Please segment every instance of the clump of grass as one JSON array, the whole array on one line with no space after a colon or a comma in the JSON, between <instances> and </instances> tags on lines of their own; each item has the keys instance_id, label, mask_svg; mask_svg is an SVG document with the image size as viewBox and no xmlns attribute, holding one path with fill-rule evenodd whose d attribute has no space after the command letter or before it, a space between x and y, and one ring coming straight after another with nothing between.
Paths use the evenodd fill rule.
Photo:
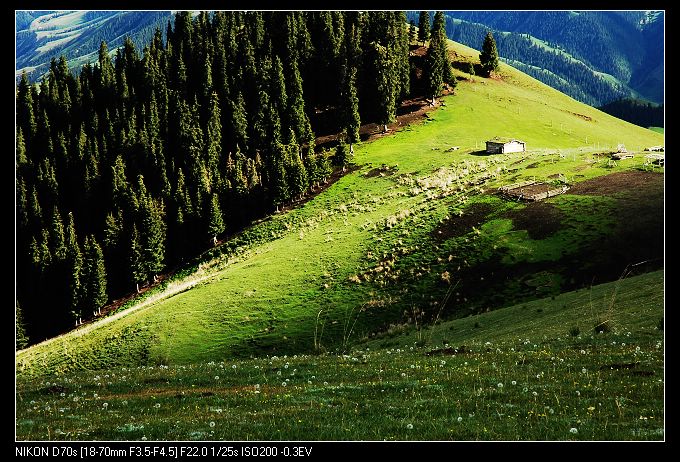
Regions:
<instances>
[{"instance_id":1,"label":"clump of grass","mask_svg":"<svg viewBox=\"0 0 680 462\"><path fill-rule=\"evenodd\" d=\"M658 322L656 328L657 326L657 330L659 330L663 331L664 329L664 319L665 318L661 317Z\"/></svg>"},{"instance_id":2,"label":"clump of grass","mask_svg":"<svg viewBox=\"0 0 680 462\"><path fill-rule=\"evenodd\" d=\"M608 320L604 320L602 321L598 321L598 322L594 327L594 332L599 334L611 332L612 328L611 322Z\"/></svg>"},{"instance_id":3,"label":"clump of grass","mask_svg":"<svg viewBox=\"0 0 680 462\"><path fill-rule=\"evenodd\" d=\"M481 326L479 322L475 322L474 327L475 328L480 328Z\"/></svg>"},{"instance_id":4,"label":"clump of grass","mask_svg":"<svg viewBox=\"0 0 680 462\"><path fill-rule=\"evenodd\" d=\"M577 337L580 333L580 328L577 326L572 326L569 330L569 332L570 336L575 337Z\"/></svg>"}]
</instances>

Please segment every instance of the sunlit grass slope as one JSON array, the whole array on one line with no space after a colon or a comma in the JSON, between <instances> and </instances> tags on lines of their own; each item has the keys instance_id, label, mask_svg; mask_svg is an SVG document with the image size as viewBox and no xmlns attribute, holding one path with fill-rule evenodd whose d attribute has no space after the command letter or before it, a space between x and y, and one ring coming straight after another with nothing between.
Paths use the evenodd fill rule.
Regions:
<instances>
[{"instance_id":1,"label":"sunlit grass slope","mask_svg":"<svg viewBox=\"0 0 680 462\"><path fill-rule=\"evenodd\" d=\"M468 280L454 272L503 251L520 258L546 244L514 232L508 219L502 227L487 225L489 233L509 237L498 249L480 236L480 231L438 243L431 234L447 217L465 213L474 202L489 202L498 213L523 206L484 194L503 184L534 177L544 179L561 173L571 183L610 173L640 168L645 158L641 155L610 167L593 153L607 152L624 143L630 151L663 143L664 135L627 123L574 100L503 64L500 80L475 77L471 83L464 72L454 95L448 97L425 121L356 148L354 161L359 167L303 206L255 225L232 243L222 246L190 276L184 274L152 296L143 306L113 321L89 326L17 353L17 373L22 376L145 364L183 364L270 354L288 354L341 349L412 317L421 310L433 313L449 289L440 275L447 270L470 292L470 305L480 296ZM618 217L615 199L596 196L583 199L554 198L570 217L584 212L593 217L566 223L574 240L572 252L578 251L578 236L605 236ZM485 140L497 135L525 140L530 152L495 156L478 155ZM478 53L458 44L452 46L460 61ZM447 306L442 317L462 315L455 306ZM561 258L560 253L548 251L542 261ZM546 294L530 294L517 292L517 299ZM655 207L662 207L663 196L656 195ZM513 303L511 298L491 309ZM560 292L559 282L550 290Z\"/></svg>"},{"instance_id":2,"label":"sunlit grass slope","mask_svg":"<svg viewBox=\"0 0 680 462\"><path fill-rule=\"evenodd\" d=\"M355 346L344 355L280 355L241 360L226 358L183 365L119 367L98 371L77 371L54 377L18 378L17 438L35 440L534 440L664 440L663 272L658 271L564 294L453 321L390 332L373 341Z\"/></svg>"}]
</instances>

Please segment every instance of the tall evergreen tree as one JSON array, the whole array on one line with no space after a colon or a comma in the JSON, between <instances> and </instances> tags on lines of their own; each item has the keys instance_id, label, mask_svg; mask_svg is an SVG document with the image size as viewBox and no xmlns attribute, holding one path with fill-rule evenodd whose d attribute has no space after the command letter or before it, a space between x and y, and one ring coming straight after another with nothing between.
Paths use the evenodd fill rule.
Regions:
<instances>
[{"instance_id":1,"label":"tall evergreen tree","mask_svg":"<svg viewBox=\"0 0 680 462\"><path fill-rule=\"evenodd\" d=\"M155 280L156 275L164 268L166 231L166 225L164 221L164 208L163 203L159 200L154 200L146 191L143 178L140 174L138 179L140 227L139 230L139 242L141 249L142 272L145 280Z\"/></svg>"},{"instance_id":2,"label":"tall evergreen tree","mask_svg":"<svg viewBox=\"0 0 680 462\"><path fill-rule=\"evenodd\" d=\"M428 41L430 37L430 17L428 11L420 11L419 17L418 28L418 42L419 40L423 46L427 40Z\"/></svg>"},{"instance_id":3,"label":"tall evergreen tree","mask_svg":"<svg viewBox=\"0 0 680 462\"><path fill-rule=\"evenodd\" d=\"M23 349L27 347L29 343L29 338L26 332L26 328L24 320L23 313L18 301L16 301L15 310L15 350L17 351Z\"/></svg>"},{"instance_id":4,"label":"tall evergreen tree","mask_svg":"<svg viewBox=\"0 0 680 462\"><path fill-rule=\"evenodd\" d=\"M81 314L80 309L82 296L81 285L81 276L83 264L82 255L77 240L73 215L70 211L68 217L68 223L66 231L66 259L69 272L68 286L69 290L69 307L75 318L80 318Z\"/></svg>"},{"instance_id":5,"label":"tall evergreen tree","mask_svg":"<svg viewBox=\"0 0 680 462\"><path fill-rule=\"evenodd\" d=\"M89 236L85 238L83 250L84 252L82 278L83 295L82 300L82 308L86 313L97 312L108 301L107 292L107 279L103 253L101 248L94 236Z\"/></svg>"},{"instance_id":6,"label":"tall evergreen tree","mask_svg":"<svg viewBox=\"0 0 680 462\"><path fill-rule=\"evenodd\" d=\"M448 55L448 47L445 24L445 14L441 11L437 11L434 17L431 34L431 47L435 45L438 58L441 62L442 70L442 81L455 86L456 83L453 74L450 61Z\"/></svg>"},{"instance_id":7,"label":"tall evergreen tree","mask_svg":"<svg viewBox=\"0 0 680 462\"><path fill-rule=\"evenodd\" d=\"M336 148L335 155L335 163L342 167L342 171L345 172L347 167L351 162L352 153L348 150L344 140L341 139Z\"/></svg>"},{"instance_id":8,"label":"tall evergreen tree","mask_svg":"<svg viewBox=\"0 0 680 462\"><path fill-rule=\"evenodd\" d=\"M499 66L499 58L495 40L491 31L488 31L486 35L482 46L482 50L479 56L482 69L486 77L490 77L492 73L498 70Z\"/></svg>"},{"instance_id":9,"label":"tall evergreen tree","mask_svg":"<svg viewBox=\"0 0 680 462\"><path fill-rule=\"evenodd\" d=\"M349 146L349 150L353 153L353 144L359 142L360 138L359 133L360 126L359 101L357 94L356 81L357 68L351 67L346 73L343 84L342 97L342 106L343 124Z\"/></svg>"},{"instance_id":10,"label":"tall evergreen tree","mask_svg":"<svg viewBox=\"0 0 680 462\"><path fill-rule=\"evenodd\" d=\"M211 238L213 245L217 245L217 236L226 230L217 194L213 193L208 204L209 204L209 210L205 213L208 218L207 229L207 235Z\"/></svg>"},{"instance_id":11,"label":"tall evergreen tree","mask_svg":"<svg viewBox=\"0 0 680 462\"><path fill-rule=\"evenodd\" d=\"M130 243L128 251L128 269L130 282L135 285L138 293L140 291L139 286L146 280L146 272L144 268L144 264L142 258L142 248L140 242L140 237L135 223L133 227L130 238Z\"/></svg>"},{"instance_id":12,"label":"tall evergreen tree","mask_svg":"<svg viewBox=\"0 0 680 462\"><path fill-rule=\"evenodd\" d=\"M22 74L17 91L17 102L16 106L17 110L17 125L23 132L29 144L36 132L37 127L36 123L36 119L34 115L34 107L33 90L32 86L29 82L25 70Z\"/></svg>"},{"instance_id":13,"label":"tall evergreen tree","mask_svg":"<svg viewBox=\"0 0 680 462\"><path fill-rule=\"evenodd\" d=\"M375 76L377 81L377 99L378 103L377 112L377 122L383 126L383 131L387 132L387 124L391 123L395 120L396 114L396 104L398 85L398 77L395 71L395 67L389 50L378 43L374 42L371 45L371 59L373 63Z\"/></svg>"},{"instance_id":14,"label":"tall evergreen tree","mask_svg":"<svg viewBox=\"0 0 680 462\"><path fill-rule=\"evenodd\" d=\"M210 102L210 106L209 117L205 133L206 137L204 143L206 147L206 164L212 184L218 184L220 180L219 169L219 164L222 157L221 112L217 93L213 91Z\"/></svg>"}]
</instances>

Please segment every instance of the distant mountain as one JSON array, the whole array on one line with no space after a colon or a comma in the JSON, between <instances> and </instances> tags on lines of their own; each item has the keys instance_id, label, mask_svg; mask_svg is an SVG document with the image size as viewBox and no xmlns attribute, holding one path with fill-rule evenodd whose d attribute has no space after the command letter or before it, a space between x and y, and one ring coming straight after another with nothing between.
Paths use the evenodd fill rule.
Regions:
<instances>
[{"instance_id":1,"label":"distant mountain","mask_svg":"<svg viewBox=\"0 0 680 462\"><path fill-rule=\"evenodd\" d=\"M16 41L16 76L19 77L24 69L33 80L37 80L47 71L51 59L65 55L71 68L77 68L90 61L95 60L101 41L106 41L111 51L123 44L124 37L129 36L141 52L143 44L148 43L157 27L165 32L167 21L171 19L170 11L131 12L121 11L17 11L15 15Z\"/></svg>"},{"instance_id":2,"label":"distant mountain","mask_svg":"<svg viewBox=\"0 0 680 462\"><path fill-rule=\"evenodd\" d=\"M625 98L606 104L598 109L616 117L643 127L664 127L664 106L633 98Z\"/></svg>"},{"instance_id":3,"label":"distant mountain","mask_svg":"<svg viewBox=\"0 0 680 462\"><path fill-rule=\"evenodd\" d=\"M539 12L504 11L447 11L447 34L451 39L479 49L487 30L494 31L500 56L514 66L581 101L597 106L626 97L641 97L659 103L663 102L664 64L664 13L649 11L621 12L606 11L602 12L547 11ZM409 19L415 18L418 12L410 12Z\"/></svg>"}]
</instances>

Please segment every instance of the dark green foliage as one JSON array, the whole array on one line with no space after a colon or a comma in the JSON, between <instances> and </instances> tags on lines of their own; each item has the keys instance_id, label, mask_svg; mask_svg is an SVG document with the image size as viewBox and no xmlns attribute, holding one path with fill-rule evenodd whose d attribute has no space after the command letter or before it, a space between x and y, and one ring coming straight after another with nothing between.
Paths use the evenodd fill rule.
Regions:
<instances>
[{"instance_id":1,"label":"dark green foliage","mask_svg":"<svg viewBox=\"0 0 680 462\"><path fill-rule=\"evenodd\" d=\"M344 82L342 96L343 123L346 134L347 142L351 144L359 142L360 117L359 112L359 100L357 95L356 82L356 69L352 67L347 71Z\"/></svg>"},{"instance_id":2,"label":"dark green foliage","mask_svg":"<svg viewBox=\"0 0 680 462\"><path fill-rule=\"evenodd\" d=\"M442 66L442 81L455 87L456 83L452 70L450 61L448 55L448 48L445 24L445 17L443 11L437 11L435 14L431 32L432 42L434 42L434 38L436 35L436 50Z\"/></svg>"},{"instance_id":3,"label":"dark green foliage","mask_svg":"<svg viewBox=\"0 0 680 462\"><path fill-rule=\"evenodd\" d=\"M627 98L614 101L598 108L602 111L632 123L645 127L664 127L664 105L659 105L633 98Z\"/></svg>"},{"instance_id":4,"label":"dark green foliage","mask_svg":"<svg viewBox=\"0 0 680 462\"><path fill-rule=\"evenodd\" d=\"M74 221L72 213L68 213L69 220L66 232L66 253L67 265L69 272L69 292L68 296L69 300L69 307L72 312L79 313L81 301L83 295L81 278L83 267L83 258L77 240Z\"/></svg>"},{"instance_id":5,"label":"dark green foliage","mask_svg":"<svg viewBox=\"0 0 680 462\"><path fill-rule=\"evenodd\" d=\"M27 347L29 343L29 338L26 332L26 327L24 322L23 315L21 308L18 302L16 302L15 311L15 351L17 351Z\"/></svg>"},{"instance_id":6,"label":"dark green foliage","mask_svg":"<svg viewBox=\"0 0 680 462\"><path fill-rule=\"evenodd\" d=\"M452 39L475 48L479 46L479 38L488 30L492 30L496 38L499 54L511 61L513 66L519 65L523 71L587 104L598 106L620 98L634 96L628 88L622 88L618 81L601 79L598 71L613 75L617 79L639 93L646 99L659 103L663 102L664 60L664 14L660 13L649 23L643 11L630 12L608 11L582 11L577 14L571 11L554 11L550 12L530 11L447 11L447 32ZM549 48L537 44L535 38L543 41ZM461 20L454 24L453 18ZM412 12L411 17L415 18L417 14Z\"/></svg>"},{"instance_id":7,"label":"dark green foliage","mask_svg":"<svg viewBox=\"0 0 680 462\"><path fill-rule=\"evenodd\" d=\"M490 30L486 34L482 47L482 50L479 56L481 65L484 75L488 77L499 68L499 62L498 53L495 40Z\"/></svg>"},{"instance_id":8,"label":"dark green foliage","mask_svg":"<svg viewBox=\"0 0 680 462\"><path fill-rule=\"evenodd\" d=\"M334 159L336 164L340 166L345 171L347 166L351 163L352 156L347 146L344 141L345 140L340 140L336 148L335 153Z\"/></svg>"},{"instance_id":9,"label":"dark green foliage","mask_svg":"<svg viewBox=\"0 0 680 462\"><path fill-rule=\"evenodd\" d=\"M423 45L430 37L430 17L428 11L420 11L419 15L418 30L418 39Z\"/></svg>"},{"instance_id":10,"label":"dark green foliage","mask_svg":"<svg viewBox=\"0 0 680 462\"><path fill-rule=\"evenodd\" d=\"M409 30L408 28L409 34L409 43L413 43L416 39L417 35L416 34L416 25L413 19L409 23Z\"/></svg>"},{"instance_id":11,"label":"dark green foliage","mask_svg":"<svg viewBox=\"0 0 680 462\"><path fill-rule=\"evenodd\" d=\"M164 220L164 206L162 200L153 199L146 191L142 176L140 176L138 181L139 197L139 237L141 268L143 276L143 280L152 280L164 267L166 231L166 224Z\"/></svg>"},{"instance_id":12,"label":"dark green foliage","mask_svg":"<svg viewBox=\"0 0 680 462\"><path fill-rule=\"evenodd\" d=\"M155 280L165 269L197 254L228 227L237 232L242 226L302 197L327 181L333 170L328 153L317 150L314 129L343 136L344 153L336 156L343 168L351 161L352 145L359 142L360 120L386 125L394 121L399 101L410 95L409 28L404 12L202 12L196 16L181 10L165 32L158 30L143 44L122 36L113 46L93 37L99 48L95 63L84 65L77 76L68 69L66 59L53 59L39 88L22 75L16 89L17 296L33 340L38 341L73 325L71 314L86 318L103 304Z\"/></svg>"},{"instance_id":13,"label":"dark green foliage","mask_svg":"<svg viewBox=\"0 0 680 462\"><path fill-rule=\"evenodd\" d=\"M470 75L470 79L471 78L475 75L475 70L474 65L471 61L468 65L466 72Z\"/></svg>"},{"instance_id":14,"label":"dark green foliage","mask_svg":"<svg viewBox=\"0 0 680 462\"><path fill-rule=\"evenodd\" d=\"M209 204L209 209L206 215L209 217L207 234L212 240L215 245L217 241L217 236L225 231L225 226L217 195L216 194L212 194Z\"/></svg>"},{"instance_id":15,"label":"dark green foliage","mask_svg":"<svg viewBox=\"0 0 680 462\"><path fill-rule=\"evenodd\" d=\"M129 279L132 284L136 284L138 291L139 289L139 284L145 280L146 274L142 258L142 247L141 249L139 234L136 226L134 224L130 238L128 252L128 269Z\"/></svg>"},{"instance_id":16,"label":"dark green foliage","mask_svg":"<svg viewBox=\"0 0 680 462\"><path fill-rule=\"evenodd\" d=\"M377 107L377 122L385 126L395 120L396 112L396 105L398 82L396 73L394 69L394 62L390 53L389 49L375 42L371 44L372 49L369 56L372 63L372 69L377 79L376 91L377 89L376 97L378 102Z\"/></svg>"},{"instance_id":17,"label":"dark green foliage","mask_svg":"<svg viewBox=\"0 0 680 462\"><path fill-rule=\"evenodd\" d=\"M83 264L81 280L82 288L82 297L81 308L87 314L96 311L104 305L108 301L107 292L107 279L103 253L101 246L99 245L94 236L89 236L85 238L83 249Z\"/></svg>"},{"instance_id":18,"label":"dark green foliage","mask_svg":"<svg viewBox=\"0 0 680 462\"><path fill-rule=\"evenodd\" d=\"M433 24L430 41L425 60L425 70L427 81L427 93L433 100L441 95L444 83L455 83L448 57L447 45L444 26L444 17L442 12L436 12Z\"/></svg>"},{"instance_id":19,"label":"dark green foliage","mask_svg":"<svg viewBox=\"0 0 680 462\"><path fill-rule=\"evenodd\" d=\"M576 336L580 335L580 329L578 326L574 326L569 329L569 335L573 337L578 337Z\"/></svg>"}]
</instances>

